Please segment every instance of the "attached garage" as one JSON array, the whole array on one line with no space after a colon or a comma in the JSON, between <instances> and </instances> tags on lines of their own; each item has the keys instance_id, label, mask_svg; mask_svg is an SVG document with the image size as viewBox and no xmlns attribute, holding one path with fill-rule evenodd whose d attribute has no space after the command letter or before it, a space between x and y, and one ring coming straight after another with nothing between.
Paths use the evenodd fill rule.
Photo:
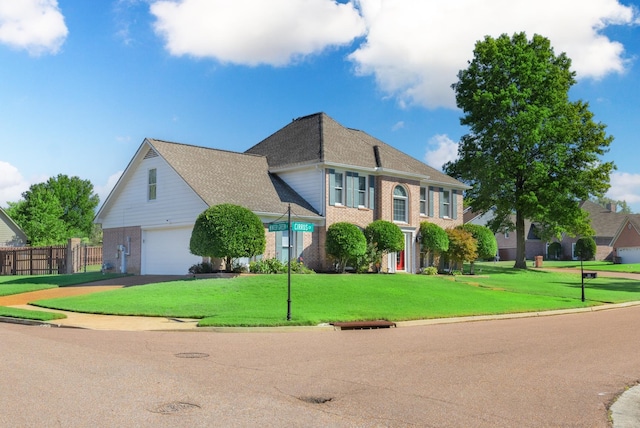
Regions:
<instances>
[{"instance_id":1,"label":"attached garage","mask_svg":"<svg viewBox=\"0 0 640 428\"><path fill-rule=\"evenodd\" d=\"M188 270L192 265L202 262L202 257L193 255L189 251L189 244L191 235L192 227L184 227L180 228L142 230L142 249L141 274L184 275L188 274Z\"/></svg>"},{"instance_id":2,"label":"attached garage","mask_svg":"<svg viewBox=\"0 0 640 428\"><path fill-rule=\"evenodd\" d=\"M640 247L622 247L617 249L617 254L623 264L640 263Z\"/></svg>"}]
</instances>

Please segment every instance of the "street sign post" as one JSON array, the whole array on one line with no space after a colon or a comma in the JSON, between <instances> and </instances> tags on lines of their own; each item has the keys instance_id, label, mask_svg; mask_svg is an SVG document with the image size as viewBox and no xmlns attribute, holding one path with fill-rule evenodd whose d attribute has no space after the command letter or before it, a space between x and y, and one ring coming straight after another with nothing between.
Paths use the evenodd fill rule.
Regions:
<instances>
[{"instance_id":1,"label":"street sign post","mask_svg":"<svg viewBox=\"0 0 640 428\"><path fill-rule=\"evenodd\" d=\"M303 232L313 232L314 230L314 224L312 223L298 222L292 222L292 231Z\"/></svg>"},{"instance_id":2,"label":"street sign post","mask_svg":"<svg viewBox=\"0 0 640 428\"><path fill-rule=\"evenodd\" d=\"M273 232L284 231L288 230L288 223L286 222L278 222L276 223L272 223L268 225L269 232Z\"/></svg>"},{"instance_id":3,"label":"street sign post","mask_svg":"<svg viewBox=\"0 0 640 428\"><path fill-rule=\"evenodd\" d=\"M299 232L314 232L314 224L305 222L291 222L291 211L290 204L287 211L288 217L287 222L281 222L269 223L268 228L269 232L282 232L286 231ZM288 249L288 282L287 315L287 321L291 320L291 264L292 248L289 240Z\"/></svg>"}]
</instances>

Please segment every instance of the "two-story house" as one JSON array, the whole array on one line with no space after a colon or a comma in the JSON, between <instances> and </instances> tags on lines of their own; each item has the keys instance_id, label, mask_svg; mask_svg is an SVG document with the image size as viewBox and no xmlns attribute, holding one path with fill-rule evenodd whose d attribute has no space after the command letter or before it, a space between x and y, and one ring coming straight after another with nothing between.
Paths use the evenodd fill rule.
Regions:
<instances>
[{"instance_id":1,"label":"two-story house","mask_svg":"<svg viewBox=\"0 0 640 428\"><path fill-rule=\"evenodd\" d=\"M346 128L325 114L319 113L297 119L243 153L232 152L149 139L144 141L96 216L96 222L103 224L105 261L127 272L147 274L183 274L201 259L189 253L188 242L196 217L209 206L221 203L233 203L247 207L260 216L265 225L267 245L263 258L277 257L285 261L291 244L294 258L303 260L307 266L320 271L330 270L331 264L324 251L326 230L333 223L347 221L363 228L378 218L396 222L405 235L405 249L386 258L383 268L391 272L416 272L419 267L419 226L422 221L435 222L445 229L462 224L462 195L465 185L394 148L362 131ZM285 220L289 206L293 220L314 223L314 232L268 232L268 224Z\"/></svg>"}]
</instances>

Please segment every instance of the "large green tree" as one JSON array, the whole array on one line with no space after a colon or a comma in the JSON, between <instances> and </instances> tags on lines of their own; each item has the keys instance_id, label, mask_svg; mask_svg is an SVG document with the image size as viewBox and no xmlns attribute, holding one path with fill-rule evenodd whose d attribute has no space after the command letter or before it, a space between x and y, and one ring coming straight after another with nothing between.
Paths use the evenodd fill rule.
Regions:
<instances>
[{"instance_id":1,"label":"large green tree","mask_svg":"<svg viewBox=\"0 0 640 428\"><path fill-rule=\"evenodd\" d=\"M266 245L264 225L258 216L247 208L231 204L219 204L208 208L197 217L190 240L190 253L205 257L221 258L225 260L227 271L231 271L233 258L250 257L264 253Z\"/></svg>"},{"instance_id":2,"label":"large green tree","mask_svg":"<svg viewBox=\"0 0 640 428\"><path fill-rule=\"evenodd\" d=\"M76 176L70 177L61 174L43 183L34 184L22 194L23 199L15 203L9 203L7 211L11 218L24 230L33 246L61 244L74 237L88 238L93 234L94 228L93 220L99 200L98 195L94 193L93 186L89 180L83 180Z\"/></svg>"},{"instance_id":3,"label":"large green tree","mask_svg":"<svg viewBox=\"0 0 640 428\"><path fill-rule=\"evenodd\" d=\"M590 227L587 215L579 206L580 201L603 195L609 187L609 174L615 167L613 163L602 161L601 156L606 153L613 138L607 135L603 124L595 122L586 102L569 100L569 90L576 82L570 59L563 53L556 55L548 39L536 34L530 41L523 32L511 36L503 35L496 39L488 37L476 43L474 57L467 68L458 73L458 82L453 85L458 106L465 113L459 122L470 129L460 140L457 160L446 164L444 170L449 174L471 185L466 195L474 210L484 212L494 209L494 219L489 225L494 232L508 227L516 229L517 246L515 268L526 268L524 221L528 218L541 226L540 237L549 238L565 232L571 235L589 235ZM515 212L515 226L509 217Z\"/></svg>"}]
</instances>

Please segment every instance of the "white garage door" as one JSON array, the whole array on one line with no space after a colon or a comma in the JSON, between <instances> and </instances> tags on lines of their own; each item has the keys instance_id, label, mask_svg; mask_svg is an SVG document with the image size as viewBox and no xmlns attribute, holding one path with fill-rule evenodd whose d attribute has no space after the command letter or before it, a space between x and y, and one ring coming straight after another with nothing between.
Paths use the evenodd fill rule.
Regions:
<instances>
[{"instance_id":1,"label":"white garage door","mask_svg":"<svg viewBox=\"0 0 640 428\"><path fill-rule=\"evenodd\" d=\"M621 262L624 264L636 263L640 263L640 247L622 247L618 249L618 256L621 257Z\"/></svg>"},{"instance_id":2,"label":"white garage door","mask_svg":"<svg viewBox=\"0 0 640 428\"><path fill-rule=\"evenodd\" d=\"M192 228L188 227L186 228L178 228L143 231L142 259L141 274L148 274L177 275L184 275L188 273L188 269L193 265L201 262L202 258L194 255L189 252L189 244Z\"/></svg>"}]
</instances>

